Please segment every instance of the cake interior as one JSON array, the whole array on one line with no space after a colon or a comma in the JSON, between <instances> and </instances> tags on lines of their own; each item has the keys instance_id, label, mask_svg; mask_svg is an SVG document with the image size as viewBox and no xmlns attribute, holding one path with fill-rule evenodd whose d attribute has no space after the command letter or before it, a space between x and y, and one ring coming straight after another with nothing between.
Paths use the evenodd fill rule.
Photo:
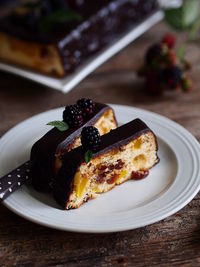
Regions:
<instances>
[{"instance_id":1,"label":"cake interior","mask_svg":"<svg viewBox=\"0 0 200 267\"><path fill-rule=\"evenodd\" d=\"M77 208L84 202L90 199L97 197L100 193L106 192L110 190L114 187L128 180L135 178L135 173L139 172L143 173L144 171L148 170L152 167L158 162L157 151L157 145L156 140L154 135L150 130L137 138L129 142L129 143L118 148L113 149L97 157L95 157L87 164L84 162L78 167L74 177L73 188L66 204L66 209Z\"/></svg>"},{"instance_id":2,"label":"cake interior","mask_svg":"<svg viewBox=\"0 0 200 267\"><path fill-rule=\"evenodd\" d=\"M47 74L55 76L55 75L64 76L64 71L58 49L55 44L45 44L47 45L31 42L26 42L17 38L2 32L0 32L0 44L1 42L0 51L0 58L5 61L10 62L24 66L28 68L47 73Z\"/></svg>"}]
</instances>

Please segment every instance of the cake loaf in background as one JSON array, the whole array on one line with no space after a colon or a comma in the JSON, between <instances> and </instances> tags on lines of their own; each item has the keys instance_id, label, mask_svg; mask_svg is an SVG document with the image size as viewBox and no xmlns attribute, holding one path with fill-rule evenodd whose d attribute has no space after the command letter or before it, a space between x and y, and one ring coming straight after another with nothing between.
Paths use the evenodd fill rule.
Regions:
<instances>
[{"instance_id":1,"label":"cake loaf in background","mask_svg":"<svg viewBox=\"0 0 200 267\"><path fill-rule=\"evenodd\" d=\"M81 65L97 53L109 46L131 29L132 29L158 9L156 0L95 0L71 1L73 0L59 1L47 0L43 1L39 0L40 4L30 8L26 7L17 7L9 14L0 20L0 59L10 63L19 65L43 73L54 76L65 76L73 72ZM60 16L56 16L61 9L70 9L69 14L69 19L61 23L59 19L57 23L55 19ZM54 19L54 25L47 23L52 16Z\"/></svg>"}]
</instances>

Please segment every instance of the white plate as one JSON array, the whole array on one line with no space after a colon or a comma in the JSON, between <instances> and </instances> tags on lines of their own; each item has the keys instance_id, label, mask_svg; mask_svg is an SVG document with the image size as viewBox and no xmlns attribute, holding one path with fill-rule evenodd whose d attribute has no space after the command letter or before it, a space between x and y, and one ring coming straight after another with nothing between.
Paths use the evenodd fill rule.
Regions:
<instances>
[{"instance_id":1,"label":"white plate","mask_svg":"<svg viewBox=\"0 0 200 267\"><path fill-rule=\"evenodd\" d=\"M23 77L42 84L65 93L69 92L72 89L93 71L106 61L125 47L158 22L163 18L163 11L157 11L152 15L136 27L135 27L123 36L122 36L112 44L89 60L85 64L78 68L76 72L64 78L55 78L44 75L28 70L15 66L10 65L0 61L0 69Z\"/></svg>"},{"instance_id":2,"label":"white plate","mask_svg":"<svg viewBox=\"0 0 200 267\"><path fill-rule=\"evenodd\" d=\"M137 117L145 121L155 133L158 137L160 163L153 168L147 178L139 181L129 181L100 196L96 199L90 201L79 208L79 209L67 211L61 210L50 195L39 193L33 190L30 185L25 185L3 202L5 206L19 215L34 222L50 227L65 230L80 232L90 232L94 233L122 231L141 227L158 221L176 212L186 205L196 195L200 188L200 145L192 135L182 127L174 122L166 118L151 112L125 106L113 105L119 123L123 124ZM21 123L12 129L0 139L0 176L5 174L25 161L29 159L30 150L33 143L47 131L49 127L45 125L49 120L60 119L63 109L59 108L35 116Z\"/></svg>"}]
</instances>

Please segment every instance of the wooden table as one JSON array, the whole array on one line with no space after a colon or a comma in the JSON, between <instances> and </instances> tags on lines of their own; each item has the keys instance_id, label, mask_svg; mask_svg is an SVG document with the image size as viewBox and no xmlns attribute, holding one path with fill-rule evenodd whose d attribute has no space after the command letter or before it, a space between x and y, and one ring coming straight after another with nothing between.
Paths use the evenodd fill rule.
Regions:
<instances>
[{"instance_id":1,"label":"wooden table","mask_svg":"<svg viewBox=\"0 0 200 267\"><path fill-rule=\"evenodd\" d=\"M19 217L0 205L0 266L68 266L150 266L200 266L200 193L187 206L177 213L162 221L143 228L125 232L108 234L80 234L53 230L34 224ZM71 103L81 97L89 97L99 101L122 104L138 107L153 111L166 116L182 125L200 140L200 47L193 43L189 48L188 56L193 64L191 75L195 85L194 91L190 94L168 92L165 96L157 98L145 95L142 86L142 81L136 77L135 72L142 60L145 49L153 40L159 40L168 30L164 24L160 23L100 68L86 79L75 89L66 95L2 72L0 74L0 135L2 135L17 123L33 115L46 110ZM179 43L183 37L179 35Z\"/></svg>"}]
</instances>

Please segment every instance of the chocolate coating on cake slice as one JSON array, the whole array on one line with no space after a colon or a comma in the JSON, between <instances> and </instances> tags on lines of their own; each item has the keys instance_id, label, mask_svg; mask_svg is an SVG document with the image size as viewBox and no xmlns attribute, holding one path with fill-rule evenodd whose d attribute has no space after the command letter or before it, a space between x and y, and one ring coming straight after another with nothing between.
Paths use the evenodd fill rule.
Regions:
<instances>
[{"instance_id":1,"label":"chocolate coating on cake slice","mask_svg":"<svg viewBox=\"0 0 200 267\"><path fill-rule=\"evenodd\" d=\"M35 189L41 191L47 191L51 190L50 183L53 181L55 173L55 164L56 154L59 154L62 158L62 154L71 149L74 144L81 133L83 127L88 126L94 125L107 111L112 110L109 106L99 103L95 103L94 111L84 122L81 126L74 127L70 127L67 131L62 132L54 128L48 132L40 139L34 144L31 150L31 155L30 159L31 163L31 173L32 183ZM113 112L113 119L116 128L116 121Z\"/></svg>"},{"instance_id":2,"label":"chocolate coating on cake slice","mask_svg":"<svg viewBox=\"0 0 200 267\"><path fill-rule=\"evenodd\" d=\"M101 145L99 151L93 154L92 161L94 161L107 153L111 153L116 151L125 150L126 145L143 135L149 133L153 136L153 141L155 145L155 154L158 149L156 138L154 134L148 127L144 122L139 119L136 119L114 130L112 130L107 134L101 137ZM84 152L81 146L65 154L62 161L62 166L56 177L54 187L54 196L57 202L64 208L66 208L66 204L68 203L70 195L74 189L74 178L77 172L82 164L86 164L84 161ZM122 158L121 160L120 157L114 167L116 170L123 168ZM108 164L108 171L112 171L112 164L109 166ZM154 164L158 162L158 158L156 153L155 158L155 162ZM90 168L91 162L86 165ZM105 166L101 166L102 169ZM113 180L116 177L112 177ZM111 183L114 182L110 180Z\"/></svg>"}]
</instances>

